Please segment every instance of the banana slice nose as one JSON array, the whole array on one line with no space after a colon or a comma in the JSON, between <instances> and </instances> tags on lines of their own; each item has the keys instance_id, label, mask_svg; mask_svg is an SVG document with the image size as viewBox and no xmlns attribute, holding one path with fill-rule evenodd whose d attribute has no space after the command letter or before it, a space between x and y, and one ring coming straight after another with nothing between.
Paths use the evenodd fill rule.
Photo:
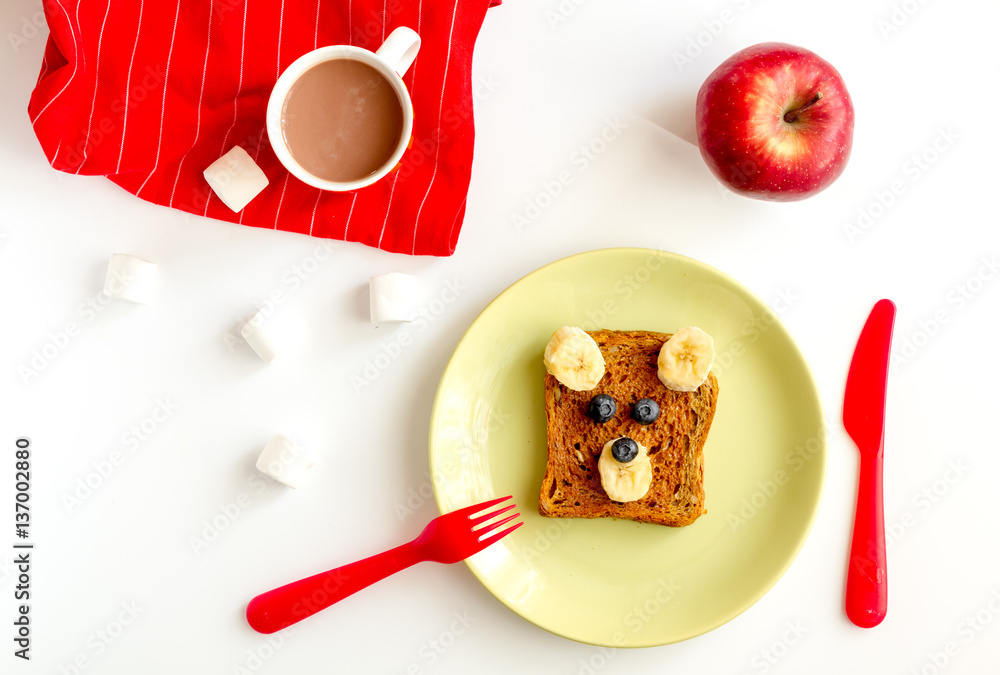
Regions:
<instances>
[{"instance_id":1,"label":"banana slice nose","mask_svg":"<svg viewBox=\"0 0 1000 675\"><path fill-rule=\"evenodd\" d=\"M645 447L637 442L638 453L632 460L623 463L615 459L612 448L618 439L612 439L603 448L598 463L598 469L601 479L602 486L610 499L620 502L631 502L642 498L649 490L652 479L652 467Z\"/></svg>"}]
</instances>

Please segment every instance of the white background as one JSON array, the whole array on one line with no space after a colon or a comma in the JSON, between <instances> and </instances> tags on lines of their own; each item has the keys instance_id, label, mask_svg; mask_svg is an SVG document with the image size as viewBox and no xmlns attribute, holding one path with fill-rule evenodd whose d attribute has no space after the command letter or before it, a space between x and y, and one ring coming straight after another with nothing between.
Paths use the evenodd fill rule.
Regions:
<instances>
[{"instance_id":1,"label":"white background","mask_svg":"<svg viewBox=\"0 0 1000 675\"><path fill-rule=\"evenodd\" d=\"M25 107L41 61L46 31L31 29L41 3L9 0L0 8L0 278L2 282L0 429L0 670L58 674L82 657L86 673L405 673L920 673L994 673L1000 666L1000 566L997 416L997 208L998 7L995 2L877 2L536 0L507 2L489 12L476 50L476 155L465 226L452 258L410 258L337 241L328 255L316 240L191 217L143 202L103 179L63 175L49 168L30 129ZM505 608L464 567L424 564L381 583L270 642L249 629L241 617L246 601L269 580L290 580L377 552L413 537L437 511L428 489L427 435L432 399L450 352L477 313L508 285L536 267L570 254L610 246L648 246L698 258L743 282L776 309L810 361L833 429L824 497L813 531L791 569L763 599L729 624L684 643L642 650L607 651L547 634ZM826 192L797 204L768 204L730 195L710 176L694 145L694 95L708 73L735 50L769 39L801 44L833 62L847 81L858 114L853 154L845 174ZM883 296L898 304L887 416L885 514L889 537L889 614L877 629L856 629L841 609L852 515L858 454L839 423L844 382L854 342L872 304ZM30 437L33 450L32 662L13 658L13 444L18 436ZM420 333L411 326L372 329L367 316L367 277L391 271L414 273L429 304L453 284L462 290ZM282 293L278 311L299 317L308 334L300 348L272 366L262 363L238 337L237 327L276 290ZM159 263L156 300L145 308L118 300L91 314L81 308L100 297L108 256L127 252ZM304 489L294 491L259 477L252 463L273 434L283 432L322 457ZM408 330L413 340L359 393L352 384L395 335ZM78 506L65 500L116 451L125 458ZM58 343L72 322L77 332L34 377L22 376L36 351ZM538 213L529 207L564 170L573 180ZM578 157L611 124L626 127L585 165ZM213 519L227 524L204 549L191 546ZM905 189L886 207L878 199L896 180ZM870 227L852 237L846 230L866 213ZM535 215L519 229L514 216Z\"/></svg>"}]
</instances>

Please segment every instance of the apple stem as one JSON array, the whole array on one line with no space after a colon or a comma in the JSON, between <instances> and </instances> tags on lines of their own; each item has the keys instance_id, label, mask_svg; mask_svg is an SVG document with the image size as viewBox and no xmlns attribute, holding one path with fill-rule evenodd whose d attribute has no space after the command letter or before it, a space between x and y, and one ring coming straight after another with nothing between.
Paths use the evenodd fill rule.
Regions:
<instances>
[{"instance_id":1,"label":"apple stem","mask_svg":"<svg viewBox=\"0 0 1000 675\"><path fill-rule=\"evenodd\" d=\"M822 94L818 91L813 98L807 103L799 107L786 112L784 116L784 121L788 123L793 123L801 113L816 103L822 98Z\"/></svg>"}]
</instances>

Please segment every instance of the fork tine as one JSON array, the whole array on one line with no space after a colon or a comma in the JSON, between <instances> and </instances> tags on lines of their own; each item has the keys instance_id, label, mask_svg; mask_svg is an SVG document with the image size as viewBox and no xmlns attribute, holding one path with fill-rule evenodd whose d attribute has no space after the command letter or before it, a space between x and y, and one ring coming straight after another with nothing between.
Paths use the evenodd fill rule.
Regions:
<instances>
[{"instance_id":1,"label":"fork tine","mask_svg":"<svg viewBox=\"0 0 1000 675\"><path fill-rule=\"evenodd\" d=\"M489 523L474 531L479 535L480 541L489 534L509 522L519 517L520 513L516 513L496 522Z\"/></svg>"},{"instance_id":2,"label":"fork tine","mask_svg":"<svg viewBox=\"0 0 1000 675\"><path fill-rule=\"evenodd\" d=\"M482 523L510 510L517 508L515 503L511 503L511 504L490 512L474 517L470 517L469 519L474 526Z\"/></svg>"},{"instance_id":3,"label":"fork tine","mask_svg":"<svg viewBox=\"0 0 1000 675\"><path fill-rule=\"evenodd\" d=\"M460 514L468 517L486 510L509 499L512 499L512 494L504 497L498 498L492 500L471 505L450 513L456 514Z\"/></svg>"},{"instance_id":4,"label":"fork tine","mask_svg":"<svg viewBox=\"0 0 1000 675\"><path fill-rule=\"evenodd\" d=\"M503 529L494 529L480 536L479 541L484 544L490 544L506 536L524 524L523 520ZM506 522L518 516L520 514L516 514L502 522ZM503 523L498 523L499 525Z\"/></svg>"}]
</instances>

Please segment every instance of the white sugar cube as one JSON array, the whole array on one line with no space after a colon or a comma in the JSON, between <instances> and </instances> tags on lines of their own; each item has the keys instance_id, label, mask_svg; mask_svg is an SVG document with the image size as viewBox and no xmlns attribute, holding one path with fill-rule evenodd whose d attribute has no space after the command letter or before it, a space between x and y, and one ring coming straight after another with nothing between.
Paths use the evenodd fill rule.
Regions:
<instances>
[{"instance_id":1,"label":"white sugar cube","mask_svg":"<svg viewBox=\"0 0 1000 675\"><path fill-rule=\"evenodd\" d=\"M265 447L256 462L256 468L266 475L281 483L296 489L302 485L308 472L317 462L315 456L307 450L281 434L277 434Z\"/></svg>"},{"instance_id":2,"label":"white sugar cube","mask_svg":"<svg viewBox=\"0 0 1000 675\"><path fill-rule=\"evenodd\" d=\"M260 358L269 363L274 361L282 354L296 348L301 340L303 330L299 318L287 311L283 312L279 315L275 313L273 307L266 307L259 310L240 330L241 335Z\"/></svg>"},{"instance_id":3,"label":"white sugar cube","mask_svg":"<svg viewBox=\"0 0 1000 675\"><path fill-rule=\"evenodd\" d=\"M239 212L268 185L267 177L246 151L241 146L234 146L231 150L210 165L203 173L208 184L225 205L235 212Z\"/></svg>"},{"instance_id":4,"label":"white sugar cube","mask_svg":"<svg viewBox=\"0 0 1000 675\"><path fill-rule=\"evenodd\" d=\"M109 261L104 288L104 292L107 296L120 298L147 305L151 299L156 277L157 264L126 254L116 254L112 255Z\"/></svg>"},{"instance_id":5,"label":"white sugar cube","mask_svg":"<svg viewBox=\"0 0 1000 675\"><path fill-rule=\"evenodd\" d=\"M416 278L412 275L401 273L389 273L370 278L370 312L371 324L376 325L387 322L408 322L414 320L418 308L419 290Z\"/></svg>"}]
</instances>

